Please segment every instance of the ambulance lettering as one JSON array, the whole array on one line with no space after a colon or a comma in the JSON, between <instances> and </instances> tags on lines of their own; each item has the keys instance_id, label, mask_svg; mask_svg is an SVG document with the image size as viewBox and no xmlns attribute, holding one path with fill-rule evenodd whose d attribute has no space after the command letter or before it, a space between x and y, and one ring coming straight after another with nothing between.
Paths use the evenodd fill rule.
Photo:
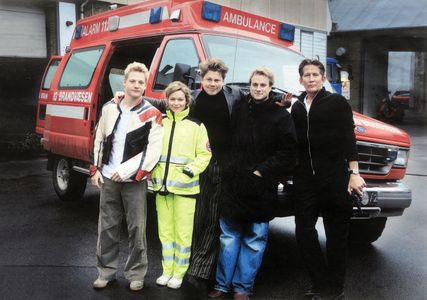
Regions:
<instances>
[{"instance_id":1,"label":"ambulance lettering","mask_svg":"<svg viewBox=\"0 0 427 300\"><path fill-rule=\"evenodd\" d=\"M48 99L48 94L46 93L40 93L39 95L39 99L43 99L44 100Z\"/></svg>"},{"instance_id":2,"label":"ambulance lettering","mask_svg":"<svg viewBox=\"0 0 427 300\"><path fill-rule=\"evenodd\" d=\"M271 34L276 34L276 25L271 23L256 19L254 20L250 17L243 16L239 14L226 11L224 15L223 20L225 22L226 22L251 29L260 31Z\"/></svg>"},{"instance_id":3,"label":"ambulance lettering","mask_svg":"<svg viewBox=\"0 0 427 300\"><path fill-rule=\"evenodd\" d=\"M103 21L91 24L86 25L82 25L82 31L81 36L84 37L100 33L101 32L109 31L108 30L108 20L103 20Z\"/></svg>"},{"instance_id":4,"label":"ambulance lettering","mask_svg":"<svg viewBox=\"0 0 427 300\"><path fill-rule=\"evenodd\" d=\"M69 92L63 91L55 92L54 91L53 97L53 101L71 102L84 103L90 103L92 98L92 92L84 91L67 91Z\"/></svg>"}]
</instances>

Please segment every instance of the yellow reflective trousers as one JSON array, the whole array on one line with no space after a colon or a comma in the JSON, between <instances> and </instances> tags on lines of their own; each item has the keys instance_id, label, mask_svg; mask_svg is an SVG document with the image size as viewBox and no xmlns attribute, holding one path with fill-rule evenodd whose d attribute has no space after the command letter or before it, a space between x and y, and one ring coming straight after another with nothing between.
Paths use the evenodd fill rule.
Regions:
<instances>
[{"instance_id":1,"label":"yellow reflective trousers","mask_svg":"<svg viewBox=\"0 0 427 300\"><path fill-rule=\"evenodd\" d=\"M171 193L165 196L158 194L156 196L156 205L158 220L158 228L159 236L162 247L162 259L163 275L172 276L178 278L183 278L189 266L190 258L194 216L196 200L195 198L185 197Z\"/></svg>"}]
</instances>

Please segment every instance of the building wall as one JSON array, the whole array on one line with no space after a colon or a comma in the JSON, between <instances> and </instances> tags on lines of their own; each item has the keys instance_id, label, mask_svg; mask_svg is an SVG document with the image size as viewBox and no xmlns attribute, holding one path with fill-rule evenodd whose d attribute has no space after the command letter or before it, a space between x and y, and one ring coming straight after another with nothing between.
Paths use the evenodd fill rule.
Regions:
<instances>
[{"instance_id":1,"label":"building wall","mask_svg":"<svg viewBox=\"0 0 427 300\"><path fill-rule=\"evenodd\" d=\"M297 25L299 25L323 31L328 31L328 4L327 0L266 0L262 1L256 0L210 0L212 2L238 9L247 11L270 18Z\"/></svg>"},{"instance_id":2,"label":"building wall","mask_svg":"<svg viewBox=\"0 0 427 300\"><path fill-rule=\"evenodd\" d=\"M56 33L55 14L44 8L27 5L20 6L16 3L11 4L0 4L0 10L4 11L0 18L0 63L0 103L1 107L0 112L0 153L2 153L6 144L11 140L19 140L26 134L34 131L37 100L38 92L42 75L49 56L56 50L50 45L55 42L52 38Z\"/></svg>"},{"instance_id":3,"label":"building wall","mask_svg":"<svg viewBox=\"0 0 427 300\"><path fill-rule=\"evenodd\" d=\"M58 54L57 43L58 45L57 38L57 25L56 4L52 3L45 7L46 23L46 29L47 51L48 57L49 57L53 55L57 55Z\"/></svg>"},{"instance_id":4,"label":"building wall","mask_svg":"<svg viewBox=\"0 0 427 300\"><path fill-rule=\"evenodd\" d=\"M397 29L390 31L382 31L377 34L370 32L332 32L328 40L328 56L332 57L336 57L335 50L339 47L344 47L348 50L343 57L338 57L346 72L350 66L353 74L350 93L351 98L350 102L354 110L361 112L372 117L376 117L376 109L379 102L387 93L389 89L388 78L388 55L390 51L416 52L416 58L414 70L412 75L414 79L413 102L414 109L427 115L427 110L425 106L427 99L427 78L426 74L427 48L425 41L411 36L406 29Z\"/></svg>"},{"instance_id":5,"label":"building wall","mask_svg":"<svg viewBox=\"0 0 427 300\"><path fill-rule=\"evenodd\" d=\"M415 56L414 63L415 67L414 82L413 99L414 103L414 107L417 112L424 112L427 118L427 52L417 52Z\"/></svg>"},{"instance_id":6,"label":"building wall","mask_svg":"<svg viewBox=\"0 0 427 300\"><path fill-rule=\"evenodd\" d=\"M362 52L362 40L356 35L333 33L328 38L328 57L336 57L340 62L343 67L343 70L352 73L352 79L350 83L350 103L353 109L359 112L363 105L363 100L361 95L363 83L362 81L363 77ZM343 47L347 49L347 51L345 55L341 57L336 56L335 52L338 47Z\"/></svg>"}]
</instances>

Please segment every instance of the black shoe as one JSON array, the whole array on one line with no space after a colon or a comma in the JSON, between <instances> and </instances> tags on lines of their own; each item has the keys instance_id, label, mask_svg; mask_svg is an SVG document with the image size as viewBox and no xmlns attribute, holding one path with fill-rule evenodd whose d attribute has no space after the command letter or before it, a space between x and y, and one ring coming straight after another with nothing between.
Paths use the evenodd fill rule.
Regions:
<instances>
[{"instance_id":1,"label":"black shoe","mask_svg":"<svg viewBox=\"0 0 427 300\"><path fill-rule=\"evenodd\" d=\"M194 288L200 291L206 291L208 287L207 285L208 281L205 279L191 275L187 274L184 278L184 281Z\"/></svg>"}]
</instances>

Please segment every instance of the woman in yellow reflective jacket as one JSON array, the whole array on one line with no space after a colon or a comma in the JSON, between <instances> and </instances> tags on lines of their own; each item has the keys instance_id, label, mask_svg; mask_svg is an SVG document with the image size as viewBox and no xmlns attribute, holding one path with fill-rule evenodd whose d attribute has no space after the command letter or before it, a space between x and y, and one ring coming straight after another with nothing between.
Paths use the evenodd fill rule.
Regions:
<instances>
[{"instance_id":1,"label":"woman in yellow reflective jacket","mask_svg":"<svg viewBox=\"0 0 427 300\"><path fill-rule=\"evenodd\" d=\"M173 82L165 89L167 110L163 120L164 132L162 152L160 159L152 174L153 189L156 193L156 202L159 236L162 246L162 260L163 274L155 281L159 285L175 289L181 286L182 280L189 265L196 198L200 191L199 180L199 174L204 171L210 161L211 155L206 128L203 124L189 116L189 107L191 103L191 96L188 87L180 82Z\"/></svg>"}]
</instances>

